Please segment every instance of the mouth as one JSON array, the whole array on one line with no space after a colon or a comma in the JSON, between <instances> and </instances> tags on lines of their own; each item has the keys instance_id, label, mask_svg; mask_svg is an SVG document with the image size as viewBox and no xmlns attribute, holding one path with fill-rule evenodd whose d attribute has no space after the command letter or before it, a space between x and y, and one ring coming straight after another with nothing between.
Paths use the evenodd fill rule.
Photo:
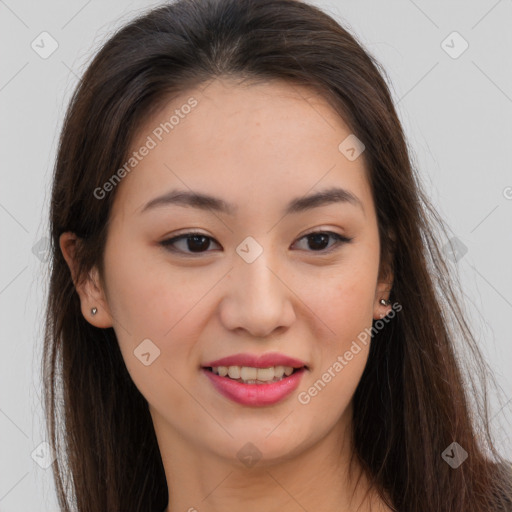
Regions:
<instances>
[{"instance_id":1,"label":"mouth","mask_svg":"<svg viewBox=\"0 0 512 512\"><path fill-rule=\"evenodd\" d=\"M307 366L296 367L279 365L265 368L261 368L242 366L221 366L203 367L203 369L215 375L226 378L235 382L252 385L266 385L281 381L286 379L297 373L308 369Z\"/></svg>"},{"instance_id":2,"label":"mouth","mask_svg":"<svg viewBox=\"0 0 512 512\"><path fill-rule=\"evenodd\" d=\"M210 383L221 395L239 404L250 406L266 406L275 404L287 398L299 385L303 376L309 368L304 361L288 355L275 352L268 352L263 354L239 353L204 363L200 368Z\"/></svg>"},{"instance_id":3,"label":"mouth","mask_svg":"<svg viewBox=\"0 0 512 512\"><path fill-rule=\"evenodd\" d=\"M253 407L263 407L277 404L291 395L297 389L306 370L307 366L296 367L284 366L268 367L264 368L231 366L203 366L201 370L215 390L226 398L241 405Z\"/></svg>"}]
</instances>

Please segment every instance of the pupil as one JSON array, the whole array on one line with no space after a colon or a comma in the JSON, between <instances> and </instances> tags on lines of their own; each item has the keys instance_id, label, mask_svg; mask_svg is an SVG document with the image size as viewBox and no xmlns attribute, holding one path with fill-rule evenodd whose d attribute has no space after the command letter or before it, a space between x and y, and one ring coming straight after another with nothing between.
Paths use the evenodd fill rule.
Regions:
<instances>
[{"instance_id":1,"label":"pupil","mask_svg":"<svg viewBox=\"0 0 512 512\"><path fill-rule=\"evenodd\" d=\"M209 238L203 235L194 235L190 237L188 237L187 244L189 250L193 252L201 252L202 249L207 249L209 244ZM197 241L202 239L203 243L198 243L196 244ZM194 241L191 245L190 241L192 240Z\"/></svg>"},{"instance_id":2,"label":"pupil","mask_svg":"<svg viewBox=\"0 0 512 512\"><path fill-rule=\"evenodd\" d=\"M318 234L314 234L312 236L311 234L309 238L314 240L313 244L310 243L310 248L315 249L315 246L319 241L321 238L325 242L326 240L328 244L328 241L329 235L320 233ZM327 244L320 242L320 247L316 247L318 249L324 249Z\"/></svg>"}]
</instances>

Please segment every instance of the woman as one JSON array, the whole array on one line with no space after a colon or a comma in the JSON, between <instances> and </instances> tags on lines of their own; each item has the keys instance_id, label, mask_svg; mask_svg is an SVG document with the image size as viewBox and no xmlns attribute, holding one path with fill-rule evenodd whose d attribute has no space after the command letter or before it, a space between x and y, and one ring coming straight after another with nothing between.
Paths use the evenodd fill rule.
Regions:
<instances>
[{"instance_id":1,"label":"woman","mask_svg":"<svg viewBox=\"0 0 512 512\"><path fill-rule=\"evenodd\" d=\"M457 302L431 221L438 219L417 183L399 120L378 64L339 24L316 7L292 0L183 0L155 9L124 27L108 41L90 64L69 106L58 150L51 208L53 263L48 307L44 365L48 427L53 446L62 438L62 458L54 467L61 509L68 510L75 499L77 511L223 511L242 505L244 510L465 511L507 510L511 503L510 472L492 443L484 409L476 421L454 343L462 340L466 351L478 352Z\"/></svg>"}]
</instances>

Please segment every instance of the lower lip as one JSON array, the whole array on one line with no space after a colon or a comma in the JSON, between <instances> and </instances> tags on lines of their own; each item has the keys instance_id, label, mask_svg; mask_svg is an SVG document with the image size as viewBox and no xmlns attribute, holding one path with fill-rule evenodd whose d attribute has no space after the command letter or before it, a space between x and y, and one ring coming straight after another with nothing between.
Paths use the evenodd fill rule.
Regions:
<instances>
[{"instance_id":1,"label":"lower lip","mask_svg":"<svg viewBox=\"0 0 512 512\"><path fill-rule=\"evenodd\" d=\"M297 388L306 369L303 368L286 377L279 381L266 384L247 384L233 380L228 377L223 377L203 368L202 370L207 376L217 390L224 396L240 404L252 406L264 406L274 404L284 399L289 395Z\"/></svg>"}]
</instances>

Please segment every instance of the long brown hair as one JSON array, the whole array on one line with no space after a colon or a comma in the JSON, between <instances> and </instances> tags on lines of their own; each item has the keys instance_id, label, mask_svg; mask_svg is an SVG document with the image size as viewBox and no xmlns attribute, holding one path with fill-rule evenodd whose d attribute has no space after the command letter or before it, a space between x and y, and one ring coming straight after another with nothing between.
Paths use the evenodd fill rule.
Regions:
<instances>
[{"instance_id":1,"label":"long brown hair","mask_svg":"<svg viewBox=\"0 0 512 512\"><path fill-rule=\"evenodd\" d=\"M124 163L138 129L155 108L183 92L222 75L262 81L281 80L313 88L325 98L365 146L364 156L378 217L382 262L389 262L395 275L389 299L404 307L394 320L373 335L368 362L354 397L354 452L377 490L394 510L469 512L503 510L511 497L510 480L490 436L485 385L475 390L466 379L457 349L469 355L484 384L488 372L457 300L458 291L441 248L446 230L422 191L380 64L339 23L315 6L293 0L182 0L151 10L119 30L97 53L74 93L64 121L55 168L51 205L51 272L47 310L43 365L46 415L50 441L58 456L53 468L61 510L86 512L163 510L169 498L163 466L147 404L127 372L113 329L97 329L84 319L70 271L59 248L59 236L69 230L80 238L75 252L81 280L94 265L103 277L103 258L110 211L115 189L100 200L94 194ZM441 453L455 440L468 454L468 459L455 470L444 461ZM481 398L472 405L469 393L478 392Z\"/></svg>"}]
</instances>

